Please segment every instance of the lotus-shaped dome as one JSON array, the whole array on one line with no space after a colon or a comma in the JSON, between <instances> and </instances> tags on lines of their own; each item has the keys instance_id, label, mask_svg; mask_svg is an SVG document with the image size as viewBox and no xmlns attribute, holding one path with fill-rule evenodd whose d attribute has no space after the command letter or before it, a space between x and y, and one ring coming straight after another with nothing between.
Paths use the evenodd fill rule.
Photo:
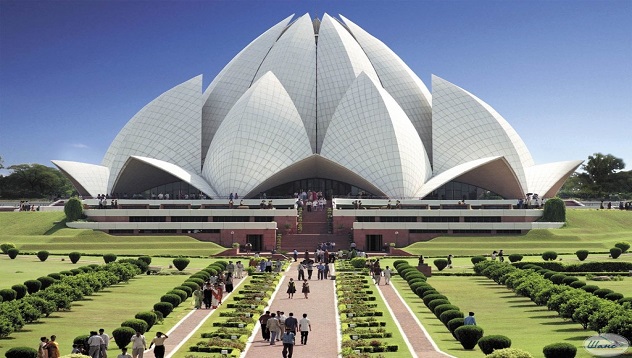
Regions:
<instances>
[{"instance_id":1,"label":"lotus-shaped dome","mask_svg":"<svg viewBox=\"0 0 632 358\"><path fill-rule=\"evenodd\" d=\"M202 76L198 76L167 91L141 109L116 136L100 165L61 161L53 161L72 181L81 195L94 197L104 193L143 193L161 187L172 191L193 190L214 198L236 192L247 198L285 185L291 193L293 181L327 179L380 196L403 198L424 197L452 180L484 188L507 198L521 198L527 191L551 197L582 161L574 161L535 165L524 143L509 123L487 104L470 93L441 78L433 76L432 95L417 75L386 45L343 16L337 19L325 14L321 21L306 14L293 20L294 15L283 20L258 37L232 59L215 78L206 90L202 91Z\"/></svg>"}]
</instances>

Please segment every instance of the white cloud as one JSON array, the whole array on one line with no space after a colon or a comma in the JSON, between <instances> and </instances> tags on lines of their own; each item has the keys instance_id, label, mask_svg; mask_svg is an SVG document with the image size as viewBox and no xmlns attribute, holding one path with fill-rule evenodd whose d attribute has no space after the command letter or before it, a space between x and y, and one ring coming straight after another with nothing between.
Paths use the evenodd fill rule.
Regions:
<instances>
[{"instance_id":1,"label":"white cloud","mask_svg":"<svg viewBox=\"0 0 632 358\"><path fill-rule=\"evenodd\" d=\"M84 149L89 148L87 145L80 143L74 143L70 145L75 148L80 148Z\"/></svg>"}]
</instances>

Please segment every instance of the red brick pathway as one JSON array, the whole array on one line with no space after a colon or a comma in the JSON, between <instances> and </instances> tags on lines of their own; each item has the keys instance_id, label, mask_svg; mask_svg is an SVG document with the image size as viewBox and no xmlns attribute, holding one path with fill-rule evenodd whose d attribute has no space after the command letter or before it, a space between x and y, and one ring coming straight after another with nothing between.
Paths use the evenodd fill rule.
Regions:
<instances>
[{"instance_id":1,"label":"red brick pathway","mask_svg":"<svg viewBox=\"0 0 632 358\"><path fill-rule=\"evenodd\" d=\"M396 291L393 285L384 285L383 282L381 286L377 286L381 292L387 304L390 308L394 316L400 327L400 330L409 343L409 347L414 351L417 357L429 358L452 357L440 351L422 327L421 324L412 313L409 308ZM406 347L400 347L400 351L402 348L406 349Z\"/></svg>"},{"instance_id":2,"label":"red brick pathway","mask_svg":"<svg viewBox=\"0 0 632 358\"><path fill-rule=\"evenodd\" d=\"M326 358L338 356L338 336L339 328L336 323L337 316L336 311L334 281L330 279L326 280L316 280L316 269L309 283L311 292L307 300L301 292L302 285L297 282L297 292L293 299L289 299L286 292L289 279L293 277L296 282L298 276L297 263L292 263L291 268L284 274L280 288L274 297L269 309L271 312L284 311L287 317L291 311L299 321L306 312L311 323L312 330L309 334L307 345L300 345L300 335L294 349L294 357L303 357ZM261 329L257 326L254 340L245 352L244 358L280 357L283 346L280 341L271 346L261 338Z\"/></svg>"}]
</instances>

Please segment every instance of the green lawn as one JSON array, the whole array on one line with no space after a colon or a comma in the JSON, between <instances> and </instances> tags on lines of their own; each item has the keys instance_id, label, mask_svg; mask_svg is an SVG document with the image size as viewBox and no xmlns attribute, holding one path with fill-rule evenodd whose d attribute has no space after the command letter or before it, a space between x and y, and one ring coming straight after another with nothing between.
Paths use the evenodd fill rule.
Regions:
<instances>
[{"instance_id":1,"label":"green lawn","mask_svg":"<svg viewBox=\"0 0 632 358\"><path fill-rule=\"evenodd\" d=\"M506 254L515 253L525 254L534 253L540 253L551 250L560 253L573 253L579 249L586 249L592 252L607 252L616 242L623 241L632 242L632 212L613 210L609 211L585 209L568 209L567 214L567 224L564 228L552 230L548 229L538 230L532 230L525 235L491 236L446 236L438 237L429 241L415 243L405 248L406 251L414 255L434 256L461 255L489 255L492 251L503 249Z\"/></svg>"},{"instance_id":2,"label":"green lawn","mask_svg":"<svg viewBox=\"0 0 632 358\"><path fill-rule=\"evenodd\" d=\"M202 242L187 236L112 236L99 231L65 228L63 212L1 212L0 217L0 243L10 242L23 252L36 252L42 250L46 250L53 254L66 254L73 251L77 251L88 254L94 254L113 253L119 255L156 255L209 256L219 254L226 249L212 242Z\"/></svg>"},{"instance_id":3,"label":"green lawn","mask_svg":"<svg viewBox=\"0 0 632 358\"><path fill-rule=\"evenodd\" d=\"M517 296L509 290L484 277L442 277L436 276L428 280L440 293L446 295L452 303L458 306L465 312L472 311L476 313L477 324L485 330L485 335L499 334L508 336L512 341L512 347L528 351L535 357L543 357L542 348L550 343L565 342L578 346L577 357L591 357L582 347L583 340L596 332L585 330L578 324L562 320L556 313L535 305L527 298ZM485 355L477 348L473 351L465 351L439 320L428 310L420 299L410 291L407 284L398 276L393 281L424 326L442 350L459 358L480 357Z\"/></svg>"},{"instance_id":4,"label":"green lawn","mask_svg":"<svg viewBox=\"0 0 632 358\"><path fill-rule=\"evenodd\" d=\"M170 289L181 284L189 275L140 275L132 279L129 283L117 284L84 299L73 303L72 310L56 312L49 317L42 319L36 323L27 325L19 332L15 332L5 339L0 339L0 355L4 356L4 352L12 347L23 346L36 347L39 337L44 336L57 335L62 354L69 354L72 348L72 340L77 336L87 334L92 330L104 328L108 334L125 320L134 318L135 313L151 310L154 304ZM163 323L152 328L151 332L168 330L191 309L191 298L178 307Z\"/></svg>"}]
</instances>

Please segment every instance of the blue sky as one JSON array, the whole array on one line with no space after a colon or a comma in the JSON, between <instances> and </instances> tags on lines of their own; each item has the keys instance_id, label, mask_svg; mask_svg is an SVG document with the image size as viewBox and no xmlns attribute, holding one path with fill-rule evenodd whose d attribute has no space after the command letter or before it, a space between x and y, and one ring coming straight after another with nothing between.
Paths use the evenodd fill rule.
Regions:
<instances>
[{"instance_id":1,"label":"blue sky","mask_svg":"<svg viewBox=\"0 0 632 358\"><path fill-rule=\"evenodd\" d=\"M257 36L290 14L318 16L342 14L385 43L406 62L430 88L430 74L435 74L471 92L495 108L520 134L538 164L554 161L583 159L595 152L610 153L624 159L628 169L632 169L632 147L629 143L632 132L632 1L582 0L539 1L307 1L0 1L0 153L6 166L23 163L51 164L50 159L72 160L99 164L112 140L129 119L146 104L165 91L199 74L204 74L205 88L229 60Z\"/></svg>"}]
</instances>

